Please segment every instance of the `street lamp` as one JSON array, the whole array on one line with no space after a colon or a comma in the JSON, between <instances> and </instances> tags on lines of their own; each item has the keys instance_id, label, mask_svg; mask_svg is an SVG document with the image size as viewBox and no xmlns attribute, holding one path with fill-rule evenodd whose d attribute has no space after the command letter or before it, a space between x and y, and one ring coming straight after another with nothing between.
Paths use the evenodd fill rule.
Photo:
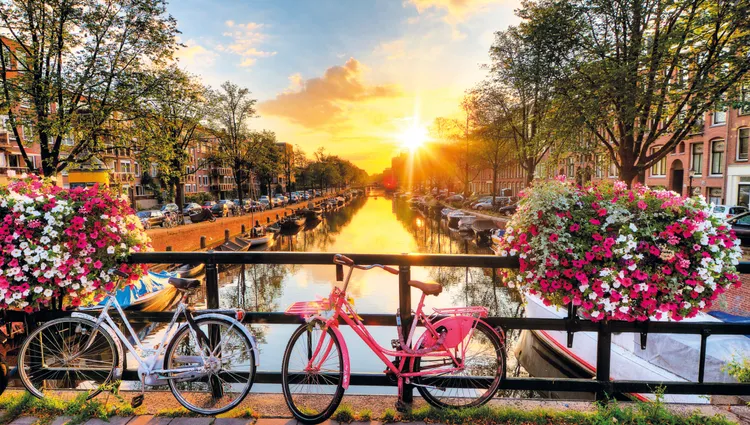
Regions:
<instances>
[{"instance_id":1,"label":"street lamp","mask_svg":"<svg viewBox=\"0 0 750 425\"><path fill-rule=\"evenodd\" d=\"M695 171L693 167L691 167L691 169L689 171L689 178L688 193L688 197L692 197L693 195L693 189L692 182L695 175Z\"/></svg>"}]
</instances>

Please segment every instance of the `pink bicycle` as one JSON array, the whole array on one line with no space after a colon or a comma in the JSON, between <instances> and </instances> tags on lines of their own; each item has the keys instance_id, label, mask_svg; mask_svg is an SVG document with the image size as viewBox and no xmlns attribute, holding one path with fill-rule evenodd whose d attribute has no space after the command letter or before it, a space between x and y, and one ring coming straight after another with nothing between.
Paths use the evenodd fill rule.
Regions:
<instances>
[{"instance_id":1,"label":"pink bicycle","mask_svg":"<svg viewBox=\"0 0 750 425\"><path fill-rule=\"evenodd\" d=\"M386 349L376 342L356 312L346 292L353 269L367 270L378 267L397 275L399 270L377 264L367 266L357 265L348 257L338 254L334 258L334 263L350 267L342 289L334 288L327 300L293 303L285 313L304 317L306 322L294 332L286 348L282 363L282 388L287 405L298 420L304 423L319 423L329 418L337 408L350 381L350 364L347 346L338 327L341 318L386 365L385 373L397 382L399 397L397 407L403 408L402 396L405 383L414 385L429 404L442 408L475 407L486 403L496 393L505 374L504 333L499 333L482 319L487 316L487 310L480 306L436 309L429 317L423 311L425 296L441 294L442 288L439 284L410 281L408 285L420 289L422 293L408 337L404 339L399 316L397 313L398 339L392 341L393 349ZM412 344L418 321L426 329L419 338Z\"/></svg>"}]
</instances>

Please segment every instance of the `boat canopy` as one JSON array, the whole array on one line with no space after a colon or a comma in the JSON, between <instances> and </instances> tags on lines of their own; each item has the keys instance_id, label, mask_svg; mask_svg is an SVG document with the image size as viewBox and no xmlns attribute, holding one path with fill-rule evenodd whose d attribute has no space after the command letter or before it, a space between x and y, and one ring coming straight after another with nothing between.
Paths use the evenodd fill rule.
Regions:
<instances>
[{"instance_id":1,"label":"boat canopy","mask_svg":"<svg viewBox=\"0 0 750 425\"><path fill-rule=\"evenodd\" d=\"M172 277L178 277L178 274L174 272L149 272L132 285L122 288L118 290L115 297L122 308L125 309L133 304L140 298L146 295L165 289L169 286L168 280ZM107 299L100 301L99 305L104 305Z\"/></svg>"}]
</instances>

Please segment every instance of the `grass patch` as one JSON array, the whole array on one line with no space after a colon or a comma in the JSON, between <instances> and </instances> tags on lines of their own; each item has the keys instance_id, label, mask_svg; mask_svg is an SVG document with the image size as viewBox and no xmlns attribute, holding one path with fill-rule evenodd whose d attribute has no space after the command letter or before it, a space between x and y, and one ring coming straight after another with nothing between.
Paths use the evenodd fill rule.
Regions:
<instances>
[{"instance_id":1,"label":"grass patch","mask_svg":"<svg viewBox=\"0 0 750 425\"><path fill-rule=\"evenodd\" d=\"M359 412L357 416L357 420L360 421L366 422L371 421L372 417L372 411L369 409L364 409L360 411Z\"/></svg>"},{"instance_id":2,"label":"grass patch","mask_svg":"<svg viewBox=\"0 0 750 425\"><path fill-rule=\"evenodd\" d=\"M219 415L216 417L223 418L230 418L253 419L257 419L261 416L251 408L244 408L242 409L233 409L225 413Z\"/></svg>"},{"instance_id":3,"label":"grass patch","mask_svg":"<svg viewBox=\"0 0 750 425\"><path fill-rule=\"evenodd\" d=\"M394 410L390 408L389 408L384 411L382 416L381 418L382 422L387 423L391 423L395 422L400 419L400 417L398 413Z\"/></svg>"},{"instance_id":4,"label":"grass patch","mask_svg":"<svg viewBox=\"0 0 750 425\"><path fill-rule=\"evenodd\" d=\"M441 423L453 425L484 424L543 425L650 425L729 425L735 423L722 416L706 416L696 412L686 416L677 415L671 412L661 402L639 403L634 406L624 406L614 402L604 405L599 405L596 410L591 412L570 411L561 411L545 409L523 410L515 408L499 408L485 407L462 409L437 409L430 407L419 408L408 413L398 414L390 409L386 410L381 420L387 423L399 421L421 421L431 423Z\"/></svg>"},{"instance_id":5,"label":"grass patch","mask_svg":"<svg viewBox=\"0 0 750 425\"><path fill-rule=\"evenodd\" d=\"M337 409L332 416L331 419L335 420L342 423L350 423L354 421L355 417L354 413L351 407L347 404L341 404Z\"/></svg>"},{"instance_id":6,"label":"grass patch","mask_svg":"<svg viewBox=\"0 0 750 425\"><path fill-rule=\"evenodd\" d=\"M88 393L82 393L70 400L64 400L54 397L47 397L40 399L34 397L27 392L20 396L16 394L6 394L0 398L0 408L6 411L0 419L0 424L6 424L21 416L31 416L39 418L39 424L46 424L60 416L70 416L72 425L83 423L89 419L94 418L105 420L113 416L130 416L135 413L134 409L115 394L115 400L109 400L108 396L106 400L86 400Z\"/></svg>"}]
</instances>

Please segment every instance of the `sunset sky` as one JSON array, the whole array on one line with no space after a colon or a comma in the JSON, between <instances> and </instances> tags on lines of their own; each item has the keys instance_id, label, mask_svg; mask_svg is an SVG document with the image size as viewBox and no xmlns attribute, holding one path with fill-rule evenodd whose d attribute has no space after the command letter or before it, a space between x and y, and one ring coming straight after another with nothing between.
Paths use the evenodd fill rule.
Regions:
<instances>
[{"instance_id":1,"label":"sunset sky","mask_svg":"<svg viewBox=\"0 0 750 425\"><path fill-rule=\"evenodd\" d=\"M493 33L518 22L513 13L520 0L206 0L172 0L168 9L178 21L182 43L187 46L177 54L182 66L201 77L206 84L217 86L227 79L250 89L259 101L259 118L253 122L253 128L274 130L281 141L301 146L309 155L320 146L353 162L371 173L378 173L390 165L390 158L404 147L403 134L428 125L435 117L455 115L461 94L485 76L479 65L487 62L487 52L493 40Z\"/></svg>"}]
</instances>

